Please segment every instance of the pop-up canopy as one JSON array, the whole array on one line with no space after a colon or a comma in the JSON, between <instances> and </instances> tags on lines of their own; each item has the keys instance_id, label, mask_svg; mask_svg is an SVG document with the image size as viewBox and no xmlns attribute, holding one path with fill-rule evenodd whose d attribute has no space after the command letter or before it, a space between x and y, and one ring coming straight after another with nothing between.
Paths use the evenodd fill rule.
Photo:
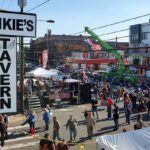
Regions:
<instances>
[{"instance_id":1,"label":"pop-up canopy","mask_svg":"<svg viewBox=\"0 0 150 150\"><path fill-rule=\"evenodd\" d=\"M57 74L57 72L52 72L54 71L47 70L43 68L40 67L36 69L27 73L26 72L26 76L38 77L42 77L49 78L53 76L56 76Z\"/></svg>"}]
</instances>

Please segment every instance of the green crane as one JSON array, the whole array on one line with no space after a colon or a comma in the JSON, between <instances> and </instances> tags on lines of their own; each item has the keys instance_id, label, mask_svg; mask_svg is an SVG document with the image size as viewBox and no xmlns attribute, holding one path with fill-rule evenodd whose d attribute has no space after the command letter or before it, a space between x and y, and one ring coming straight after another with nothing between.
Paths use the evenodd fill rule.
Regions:
<instances>
[{"instance_id":1,"label":"green crane","mask_svg":"<svg viewBox=\"0 0 150 150\"><path fill-rule=\"evenodd\" d=\"M85 31L92 36L91 37L91 38L101 45L105 50L112 54L113 54L113 56L117 59L118 63L118 69L116 73L115 74L115 75L120 76L122 76L126 69L125 70L125 66L123 60L123 59L119 52L116 52L118 51L112 48L114 47L110 46L107 42L101 40L98 35L97 35L87 27L85 27Z\"/></svg>"}]
</instances>

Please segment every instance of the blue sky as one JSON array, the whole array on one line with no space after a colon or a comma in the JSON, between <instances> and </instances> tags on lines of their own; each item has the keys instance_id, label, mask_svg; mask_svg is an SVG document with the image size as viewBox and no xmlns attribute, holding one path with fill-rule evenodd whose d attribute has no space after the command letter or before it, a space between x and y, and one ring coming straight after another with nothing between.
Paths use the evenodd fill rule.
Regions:
<instances>
[{"instance_id":1,"label":"blue sky","mask_svg":"<svg viewBox=\"0 0 150 150\"><path fill-rule=\"evenodd\" d=\"M150 4L150 0L50 0L50 1L38 8L29 12L32 13L36 13L38 20L42 19L44 20L51 19L55 20L55 24L37 21L37 37L42 36L47 32L47 29L51 29L53 34L72 34L77 32L84 31L84 26L87 26L91 28L94 28L109 24L123 20L150 13L150 9L149 8ZM109 27L96 30L93 31L98 34L98 35L119 30L125 29L129 28L130 25L140 23L144 23L149 21L150 16L142 18L124 23ZM20 9L18 5L18 0L0 0L0 8L12 11L19 11ZM25 12L47 0L27 0L27 5L24 9ZM118 33L100 37L106 41L108 39L112 39L116 37L128 35L128 31L124 32ZM118 39L118 41L128 41L128 37L123 39ZM86 35L85 32L81 34Z\"/></svg>"}]
</instances>

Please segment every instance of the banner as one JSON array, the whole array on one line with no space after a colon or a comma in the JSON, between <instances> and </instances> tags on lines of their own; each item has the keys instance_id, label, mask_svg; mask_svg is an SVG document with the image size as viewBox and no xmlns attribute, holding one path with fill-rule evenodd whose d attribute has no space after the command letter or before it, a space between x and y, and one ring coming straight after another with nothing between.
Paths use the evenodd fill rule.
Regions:
<instances>
[{"instance_id":1,"label":"banner","mask_svg":"<svg viewBox=\"0 0 150 150\"><path fill-rule=\"evenodd\" d=\"M48 49L45 49L42 53L42 68L47 68L48 56Z\"/></svg>"},{"instance_id":2,"label":"banner","mask_svg":"<svg viewBox=\"0 0 150 150\"><path fill-rule=\"evenodd\" d=\"M16 74L16 38L12 37L0 37L0 113L15 112L16 112L16 100L17 102L16 93L16 86L17 88L16 79L17 75Z\"/></svg>"}]
</instances>

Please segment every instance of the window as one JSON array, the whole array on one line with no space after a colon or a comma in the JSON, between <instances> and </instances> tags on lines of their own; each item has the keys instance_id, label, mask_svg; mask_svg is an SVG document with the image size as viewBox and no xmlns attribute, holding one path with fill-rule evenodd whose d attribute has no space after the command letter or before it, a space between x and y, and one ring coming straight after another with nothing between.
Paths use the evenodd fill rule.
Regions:
<instances>
[{"instance_id":1,"label":"window","mask_svg":"<svg viewBox=\"0 0 150 150\"><path fill-rule=\"evenodd\" d=\"M142 40L146 40L147 38L147 34L148 33L145 32L141 33L141 38Z\"/></svg>"},{"instance_id":2,"label":"window","mask_svg":"<svg viewBox=\"0 0 150 150\"><path fill-rule=\"evenodd\" d=\"M135 41L139 39L139 35L137 34L132 34L131 37L131 41Z\"/></svg>"},{"instance_id":3,"label":"window","mask_svg":"<svg viewBox=\"0 0 150 150\"><path fill-rule=\"evenodd\" d=\"M140 65L140 59L139 58L135 58L134 60L133 58L133 65Z\"/></svg>"}]
</instances>

